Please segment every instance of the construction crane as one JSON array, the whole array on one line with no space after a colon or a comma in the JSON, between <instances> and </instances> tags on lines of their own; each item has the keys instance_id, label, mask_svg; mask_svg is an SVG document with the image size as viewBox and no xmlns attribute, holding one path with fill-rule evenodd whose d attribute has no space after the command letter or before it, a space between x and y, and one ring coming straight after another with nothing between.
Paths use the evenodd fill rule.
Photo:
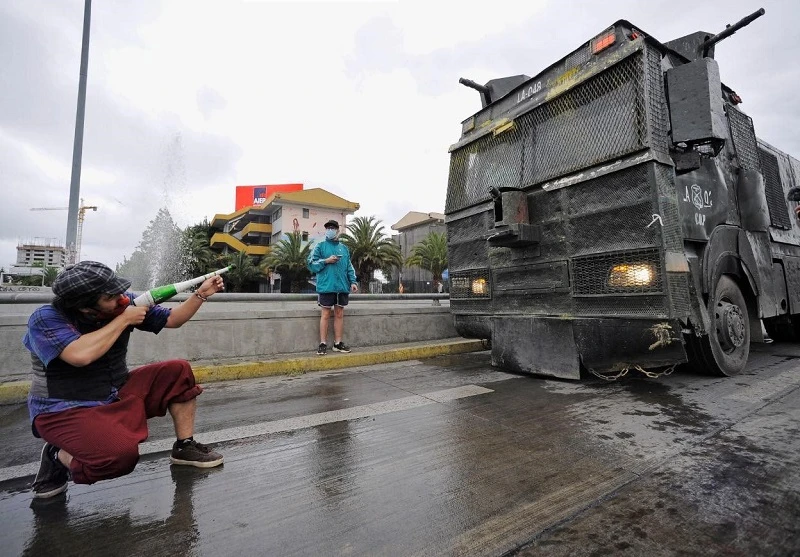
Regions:
<instances>
[{"instance_id":1,"label":"construction crane","mask_svg":"<svg viewBox=\"0 0 800 557\"><path fill-rule=\"evenodd\" d=\"M84 205L84 201L81 197L78 218L78 223L75 252L76 250L75 258L71 257L73 254L68 254L69 263L72 263L80 261L80 257L82 240L82 232L85 213L89 210L97 211L98 207L96 206L88 206ZM67 210L70 208L68 207L38 207L29 209L32 211Z\"/></svg>"}]
</instances>

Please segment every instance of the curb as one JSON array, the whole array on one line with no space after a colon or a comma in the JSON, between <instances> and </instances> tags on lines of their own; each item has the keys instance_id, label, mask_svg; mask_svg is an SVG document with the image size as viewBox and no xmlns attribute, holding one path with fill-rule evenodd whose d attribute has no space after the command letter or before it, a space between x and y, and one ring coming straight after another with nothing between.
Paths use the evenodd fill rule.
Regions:
<instances>
[{"instance_id":1,"label":"curb","mask_svg":"<svg viewBox=\"0 0 800 557\"><path fill-rule=\"evenodd\" d=\"M482 340L459 340L449 342L397 348L393 349L377 349L346 354L329 354L325 356L313 356L213 366L199 366L194 369L196 380L201 383L282 375L294 375L308 372L329 370L363 366L426 358L486 350Z\"/></svg>"},{"instance_id":2,"label":"curb","mask_svg":"<svg viewBox=\"0 0 800 557\"><path fill-rule=\"evenodd\" d=\"M30 388L30 381L14 381L0 384L0 405L22 403L26 402L28 393Z\"/></svg>"},{"instance_id":3,"label":"curb","mask_svg":"<svg viewBox=\"0 0 800 557\"><path fill-rule=\"evenodd\" d=\"M361 352L355 352L347 354L331 354L324 356L307 356L275 360L226 364L192 366L198 384L223 381L285 375L298 375L310 372L331 370L434 357L487 350L482 340L466 339L459 340L393 348L380 347ZM18 404L26 401L30 386L30 381L0 382L0 405Z\"/></svg>"}]
</instances>

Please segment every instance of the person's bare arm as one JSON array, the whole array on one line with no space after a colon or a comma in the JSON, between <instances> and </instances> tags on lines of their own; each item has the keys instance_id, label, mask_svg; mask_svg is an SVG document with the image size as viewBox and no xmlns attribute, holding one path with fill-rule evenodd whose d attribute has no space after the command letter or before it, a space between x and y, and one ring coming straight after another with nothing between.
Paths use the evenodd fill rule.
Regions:
<instances>
[{"instance_id":1,"label":"person's bare arm","mask_svg":"<svg viewBox=\"0 0 800 557\"><path fill-rule=\"evenodd\" d=\"M191 319L199 309L203 302L214 294L223 290L224 286L223 279L219 276L215 276L208 279L197 289L196 294L191 296L177 307L172 310L165 326L168 328L178 328Z\"/></svg>"},{"instance_id":2,"label":"person's bare arm","mask_svg":"<svg viewBox=\"0 0 800 557\"><path fill-rule=\"evenodd\" d=\"M104 355L112 346L127 327L140 324L144 321L147 308L132 306L128 306L125 311L99 330L82 335L66 347L59 356L65 362L76 367L83 367L95 361Z\"/></svg>"}]
</instances>

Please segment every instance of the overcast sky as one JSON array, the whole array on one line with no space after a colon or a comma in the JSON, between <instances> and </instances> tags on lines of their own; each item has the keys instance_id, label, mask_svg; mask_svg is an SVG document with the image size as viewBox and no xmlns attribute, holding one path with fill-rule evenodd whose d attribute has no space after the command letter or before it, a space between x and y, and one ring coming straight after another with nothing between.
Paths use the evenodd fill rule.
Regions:
<instances>
[{"instance_id":1,"label":"overcast sky","mask_svg":"<svg viewBox=\"0 0 800 557\"><path fill-rule=\"evenodd\" d=\"M796 90L800 80L800 7L792 1L534 1L420 1L286 2L251 0L93 0L81 196L99 210L86 215L81 256L114 265L133 252L148 224L165 205L181 227L234 210L235 185L303 182L306 188L321 187L362 206L356 215L375 216L388 228L410 211L443 212L448 170L448 146L458 140L461 121L480 108L478 92L457 84L461 76L481 82L507 75L534 75L619 19L627 19L662 42L699 30L716 33L763 6L767 14L716 47L723 81L744 99L741 108L753 118L757 135L782 150L800 158L800 107ZM0 267L13 263L19 241L42 239L64 243L68 211L29 211L34 207L68 206L79 70L84 0L0 0L0 192Z\"/></svg>"}]
</instances>

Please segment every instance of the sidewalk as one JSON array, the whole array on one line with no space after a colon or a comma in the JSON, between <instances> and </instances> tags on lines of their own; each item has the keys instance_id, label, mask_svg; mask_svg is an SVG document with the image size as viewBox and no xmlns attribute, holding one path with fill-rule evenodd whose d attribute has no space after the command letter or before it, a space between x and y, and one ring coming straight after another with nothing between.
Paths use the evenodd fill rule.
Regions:
<instances>
[{"instance_id":1,"label":"sidewalk","mask_svg":"<svg viewBox=\"0 0 800 557\"><path fill-rule=\"evenodd\" d=\"M354 347L350 354L330 353L324 356L317 356L314 352L300 357L296 354L280 355L263 361L252 361L234 358L222 360L191 362L198 382L204 383L282 375L298 375L309 372L322 371L386 363L427 358L439 356L486 350L483 340L458 338L369 347ZM29 380L0 383L0 405L21 404L25 402L30 386Z\"/></svg>"}]
</instances>

